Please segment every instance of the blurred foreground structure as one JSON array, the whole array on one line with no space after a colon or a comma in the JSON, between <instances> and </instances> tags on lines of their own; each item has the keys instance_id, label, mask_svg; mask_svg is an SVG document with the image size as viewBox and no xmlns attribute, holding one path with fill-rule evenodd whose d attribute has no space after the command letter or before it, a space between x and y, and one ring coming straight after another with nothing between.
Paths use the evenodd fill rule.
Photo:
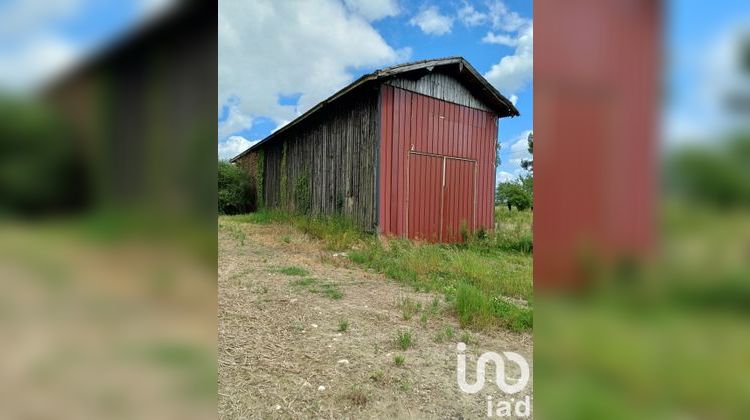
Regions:
<instances>
[{"instance_id":1,"label":"blurred foreground structure","mask_svg":"<svg viewBox=\"0 0 750 420\"><path fill-rule=\"evenodd\" d=\"M696 2L635 0L570 1L535 0L535 214L534 225L535 327L535 418L713 418L722 419L747 418L750 408L748 308L750 301L750 126L745 107L744 124L723 129L709 116L695 112L690 116L694 144L659 145L658 127L667 100L662 82L663 44L672 57L683 45L664 44L667 22L693 17L693 22L678 22L685 27L703 27L713 22L716 33L730 29L718 27L716 17L730 2L714 2L695 14ZM750 87L750 71L736 67L731 82L741 81L745 88L712 97L723 114L741 112L737 98ZM701 55L694 35L687 46L688 59L672 65L715 65L710 54ZM730 44L728 63L742 63L749 49ZM711 78L706 85L674 83L691 92L707 92L718 79ZM743 16L734 13L726 21L750 20L750 6ZM698 96L701 103L712 99L711 95Z\"/></svg>"},{"instance_id":2,"label":"blurred foreground structure","mask_svg":"<svg viewBox=\"0 0 750 420\"><path fill-rule=\"evenodd\" d=\"M198 217L212 225L215 221L215 175L207 176L200 168L208 169L209 158L215 157L215 144L207 139L215 137L215 87L205 81L216 81L217 36L215 23L206 19L206 14L214 11L208 1L183 2L142 25L106 49L84 61L42 91L43 98L71 123L77 149L84 157L92 182L94 206L143 208L171 217Z\"/></svg>"},{"instance_id":3,"label":"blurred foreground structure","mask_svg":"<svg viewBox=\"0 0 750 420\"><path fill-rule=\"evenodd\" d=\"M627 1L611 0L560 2L537 0L535 7L534 132L538 141L535 150L534 276L536 288L541 292L551 288L568 289L581 286L588 259L595 258L616 263L618 259L647 257L654 247L656 175L661 68L660 61L662 34L660 1L644 0Z\"/></svg>"},{"instance_id":4,"label":"blurred foreground structure","mask_svg":"<svg viewBox=\"0 0 750 420\"><path fill-rule=\"evenodd\" d=\"M10 98L2 103L0 186L4 194L0 201L0 328L7 343L0 352L0 389L4 418L207 418L216 411L216 87L217 15L215 2L192 1L179 3L138 27L41 90L40 98Z\"/></svg>"}]
</instances>

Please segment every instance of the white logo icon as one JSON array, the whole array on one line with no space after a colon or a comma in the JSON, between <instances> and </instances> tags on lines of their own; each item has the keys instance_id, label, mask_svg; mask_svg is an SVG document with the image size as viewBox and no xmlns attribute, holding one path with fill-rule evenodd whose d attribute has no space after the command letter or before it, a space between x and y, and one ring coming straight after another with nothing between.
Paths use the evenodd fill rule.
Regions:
<instances>
[{"instance_id":1,"label":"white logo icon","mask_svg":"<svg viewBox=\"0 0 750 420\"><path fill-rule=\"evenodd\" d=\"M506 383L505 378L505 362L503 358L500 354L493 352L487 352L482 354L477 361L476 372L476 383L469 385L466 379L466 357L464 353L466 349L465 343L461 342L457 344L457 382L461 390L466 393L473 394L482 390L485 384L485 367L488 362L492 362L495 364L496 378L495 382L502 392L509 394L514 394L524 389L529 381L530 373L530 369L526 360L520 355L514 352L503 352L503 356L508 360L517 364L520 368L520 378L513 384Z\"/></svg>"}]
</instances>

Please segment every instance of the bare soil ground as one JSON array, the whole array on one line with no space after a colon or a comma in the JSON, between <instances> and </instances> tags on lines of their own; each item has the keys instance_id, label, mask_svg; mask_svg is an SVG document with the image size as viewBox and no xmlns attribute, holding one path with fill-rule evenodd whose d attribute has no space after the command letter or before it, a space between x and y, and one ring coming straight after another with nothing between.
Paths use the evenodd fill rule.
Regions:
<instances>
[{"instance_id":1,"label":"bare soil ground","mask_svg":"<svg viewBox=\"0 0 750 420\"><path fill-rule=\"evenodd\" d=\"M494 368L487 368L487 384L482 392L472 395L462 393L456 382L456 343L470 337L467 352L469 382L473 382L476 357L487 351L515 351L532 363L532 339L530 334L504 331L472 332L462 330L441 295L413 291L379 274L358 268L344 256L336 256L292 227L273 225L235 224L245 235L219 230L219 318L218 322L219 416L225 418L477 418L487 417L487 397L491 395L494 401L507 399L492 382ZM329 283L344 294L340 299L334 299L312 287L299 285L301 277L282 274L279 269L289 266L306 268L317 284ZM406 321L400 304L405 298L420 303L422 310ZM396 336L399 330L411 330L414 343L405 352L396 344ZM514 378L519 375L513 363L507 363L507 377ZM522 393L511 396L517 400L531 393L533 380ZM395 355L404 355L404 365L396 366ZM349 322L346 331L338 331L341 320ZM438 311L429 311L436 297L439 301ZM447 326L455 333L449 338L444 332Z\"/></svg>"}]
</instances>

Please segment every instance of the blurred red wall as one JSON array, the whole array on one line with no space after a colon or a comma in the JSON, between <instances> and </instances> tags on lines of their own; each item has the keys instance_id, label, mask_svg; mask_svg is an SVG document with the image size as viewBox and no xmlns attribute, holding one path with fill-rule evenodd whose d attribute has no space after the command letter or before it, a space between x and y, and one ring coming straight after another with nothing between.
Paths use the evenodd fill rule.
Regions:
<instances>
[{"instance_id":1,"label":"blurred red wall","mask_svg":"<svg viewBox=\"0 0 750 420\"><path fill-rule=\"evenodd\" d=\"M535 50L534 59L535 202L534 227L534 282L539 290L577 288L585 283L586 265L592 261L607 263L646 257L654 245L654 214L656 175L656 151L660 104L661 2L654 0L536 0L534 11Z\"/></svg>"}]
</instances>

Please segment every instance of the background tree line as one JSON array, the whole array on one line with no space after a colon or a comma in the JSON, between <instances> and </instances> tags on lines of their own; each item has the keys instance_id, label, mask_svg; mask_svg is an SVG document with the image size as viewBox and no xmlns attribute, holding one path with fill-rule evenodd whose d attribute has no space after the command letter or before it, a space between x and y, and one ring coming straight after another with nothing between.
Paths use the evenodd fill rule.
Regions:
<instances>
[{"instance_id":1,"label":"background tree line","mask_svg":"<svg viewBox=\"0 0 750 420\"><path fill-rule=\"evenodd\" d=\"M499 183L496 188L495 201L496 205L505 205L510 211L514 206L517 210L522 211L531 208L533 210L533 133L530 133L527 138L527 150L532 155L532 159L522 161L520 166L528 172L519 176L514 180ZM500 162L498 157L498 163Z\"/></svg>"}]
</instances>

